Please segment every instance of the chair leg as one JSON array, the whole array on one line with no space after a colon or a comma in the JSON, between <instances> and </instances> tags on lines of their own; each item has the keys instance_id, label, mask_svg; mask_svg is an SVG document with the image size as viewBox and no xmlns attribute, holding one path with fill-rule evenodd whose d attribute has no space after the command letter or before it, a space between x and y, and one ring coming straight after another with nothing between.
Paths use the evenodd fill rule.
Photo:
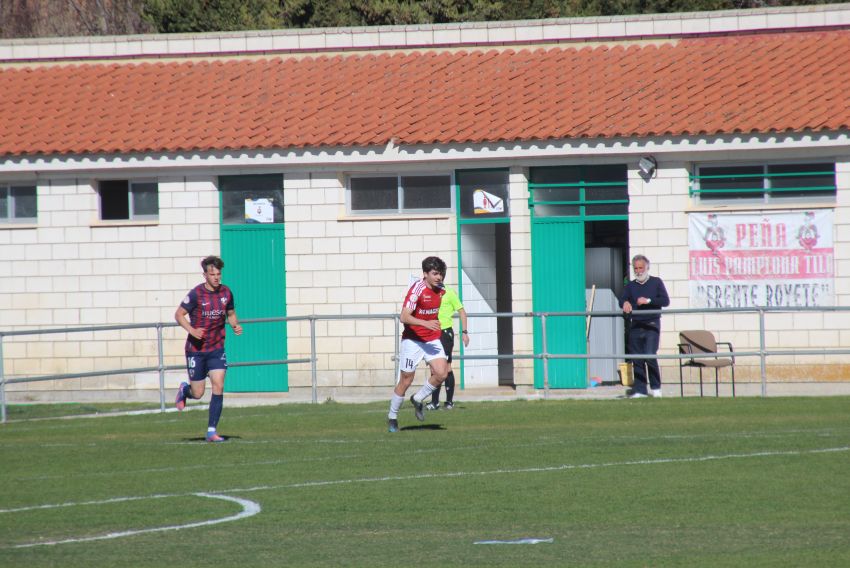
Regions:
<instances>
[{"instance_id":1,"label":"chair leg","mask_svg":"<svg viewBox=\"0 0 850 568\"><path fill-rule=\"evenodd\" d=\"M731 372L732 389L732 393L733 399L736 395L735 390L735 377L734 364L730 366Z\"/></svg>"},{"instance_id":2,"label":"chair leg","mask_svg":"<svg viewBox=\"0 0 850 568\"><path fill-rule=\"evenodd\" d=\"M682 367L680 364L679 368L680 382L680 397L684 398L683 389L683 374Z\"/></svg>"},{"instance_id":3,"label":"chair leg","mask_svg":"<svg viewBox=\"0 0 850 568\"><path fill-rule=\"evenodd\" d=\"M704 397L703 388L703 381L702 368L699 368L699 372L700 392L700 397Z\"/></svg>"},{"instance_id":4,"label":"chair leg","mask_svg":"<svg viewBox=\"0 0 850 568\"><path fill-rule=\"evenodd\" d=\"M716 393L716 397L719 397L719 368L715 367L715 381Z\"/></svg>"}]
</instances>

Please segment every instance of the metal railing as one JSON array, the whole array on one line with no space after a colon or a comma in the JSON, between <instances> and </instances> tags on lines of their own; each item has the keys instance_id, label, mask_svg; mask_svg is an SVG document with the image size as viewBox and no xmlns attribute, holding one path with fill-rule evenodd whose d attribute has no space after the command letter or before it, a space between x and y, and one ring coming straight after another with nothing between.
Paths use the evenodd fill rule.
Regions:
<instances>
[{"instance_id":1,"label":"metal railing","mask_svg":"<svg viewBox=\"0 0 850 568\"><path fill-rule=\"evenodd\" d=\"M11 384L98 377L112 375L158 372L159 378L160 411L165 411L165 375L167 371L183 370L185 365L165 365L163 329L177 326L175 322L167 323L152 323L55 328L13 331L0 331L0 423L5 423L7 418L6 384ZM132 329L156 329L157 365L153 366L21 377L17 378L6 378L3 351L5 338L13 337L92 332L134 330ZM590 354L584 353L548 353L547 320L553 317L624 317L621 311L574 311L570 312L519 312L469 313L468 318L539 318L541 323L541 353L524 353L470 355L464 354L454 357L460 360L543 360L543 397L549 397L549 361L561 359L708 359L715 358L717 354L671 354L643 355L619 353ZM718 314L758 314L759 349L749 351L734 351L734 357L758 357L760 365L761 396L767 396L766 359L771 356L850 355L850 348L825 349L793 349L767 350L765 316L769 313L805 313L850 312L850 307L780 308L761 307L754 308L679 309L641 310L641 314L662 314L666 316L681 314L713 315ZM310 356L301 358L227 363L229 367L311 363L311 380L312 402L318 403L317 344L316 323L320 321L377 319L394 321L395 330L394 338L400 337L400 314L351 314L347 315L318 315L249 319L241 321L243 325L272 322L308 321L310 330ZM395 340L393 356L396 378L399 372L399 344Z\"/></svg>"}]
</instances>

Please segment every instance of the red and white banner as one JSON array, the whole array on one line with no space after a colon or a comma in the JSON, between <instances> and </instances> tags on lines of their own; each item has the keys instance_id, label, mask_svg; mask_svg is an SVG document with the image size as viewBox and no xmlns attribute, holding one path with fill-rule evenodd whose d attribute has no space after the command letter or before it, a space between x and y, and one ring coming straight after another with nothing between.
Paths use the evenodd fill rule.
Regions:
<instances>
[{"instance_id":1,"label":"red and white banner","mask_svg":"<svg viewBox=\"0 0 850 568\"><path fill-rule=\"evenodd\" d=\"M734 307L812 307L834 305L834 284L833 210L813 210L809 211L754 214L689 213L689 274L691 307L725 308Z\"/></svg>"}]
</instances>

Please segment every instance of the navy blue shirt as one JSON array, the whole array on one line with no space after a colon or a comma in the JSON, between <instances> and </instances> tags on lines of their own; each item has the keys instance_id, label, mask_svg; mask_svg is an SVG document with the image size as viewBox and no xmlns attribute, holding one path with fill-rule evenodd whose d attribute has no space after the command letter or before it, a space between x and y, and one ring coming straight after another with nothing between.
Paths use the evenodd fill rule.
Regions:
<instances>
[{"instance_id":1,"label":"navy blue shirt","mask_svg":"<svg viewBox=\"0 0 850 568\"><path fill-rule=\"evenodd\" d=\"M190 291L180 304L188 313L192 327L206 330L204 338L199 340L188 334L185 346L186 353L201 352L208 352L224 348L225 336L225 324L228 312L235 310L235 301L231 290L223 284L213 291L207 290L203 282Z\"/></svg>"},{"instance_id":2,"label":"navy blue shirt","mask_svg":"<svg viewBox=\"0 0 850 568\"><path fill-rule=\"evenodd\" d=\"M659 277L650 276L646 282L641 284L635 280L630 281L625 287L619 303L621 308L626 301L631 303L633 310L631 315L632 325L645 326L660 328L660 314L642 314L641 312L647 310L657 310L669 306L670 300L665 285ZM638 297L646 297L652 301L648 304L638 305L637 301Z\"/></svg>"}]
</instances>

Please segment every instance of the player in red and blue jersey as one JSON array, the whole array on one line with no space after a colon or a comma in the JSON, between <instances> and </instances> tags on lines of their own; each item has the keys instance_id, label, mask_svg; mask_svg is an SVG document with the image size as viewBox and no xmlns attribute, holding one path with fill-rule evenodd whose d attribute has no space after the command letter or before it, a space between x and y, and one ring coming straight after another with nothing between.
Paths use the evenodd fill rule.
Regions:
<instances>
[{"instance_id":1,"label":"player in red and blue jersey","mask_svg":"<svg viewBox=\"0 0 850 568\"><path fill-rule=\"evenodd\" d=\"M440 340L441 334L441 326L438 317L442 297L445 292L442 284L446 271L446 263L438 257L432 256L422 260L423 278L412 285L405 296L399 320L404 326L400 349L400 377L392 395L388 417L388 431L398 432L398 413L405 399L406 391L413 382L416 367L423 358L429 364L431 372L430 377L419 391L410 398L417 420L424 420L424 399L432 394L444 381L448 372L447 358Z\"/></svg>"},{"instance_id":2,"label":"player in red and blue jersey","mask_svg":"<svg viewBox=\"0 0 850 568\"><path fill-rule=\"evenodd\" d=\"M184 409L187 398L200 399L205 392L205 379L209 375L212 391L209 409L208 430L206 436L207 442L224 442L225 438L217 434L217 426L223 409L223 390L227 365L224 347L225 341L225 321L230 325L236 335L241 335L242 327L238 322L235 310L235 301L232 291L221 283L221 271L225 265L218 256L208 256L201 261L205 281L189 291L175 313L175 320L188 334L185 346L188 373L190 382L181 382L174 404L178 410Z\"/></svg>"}]
</instances>

